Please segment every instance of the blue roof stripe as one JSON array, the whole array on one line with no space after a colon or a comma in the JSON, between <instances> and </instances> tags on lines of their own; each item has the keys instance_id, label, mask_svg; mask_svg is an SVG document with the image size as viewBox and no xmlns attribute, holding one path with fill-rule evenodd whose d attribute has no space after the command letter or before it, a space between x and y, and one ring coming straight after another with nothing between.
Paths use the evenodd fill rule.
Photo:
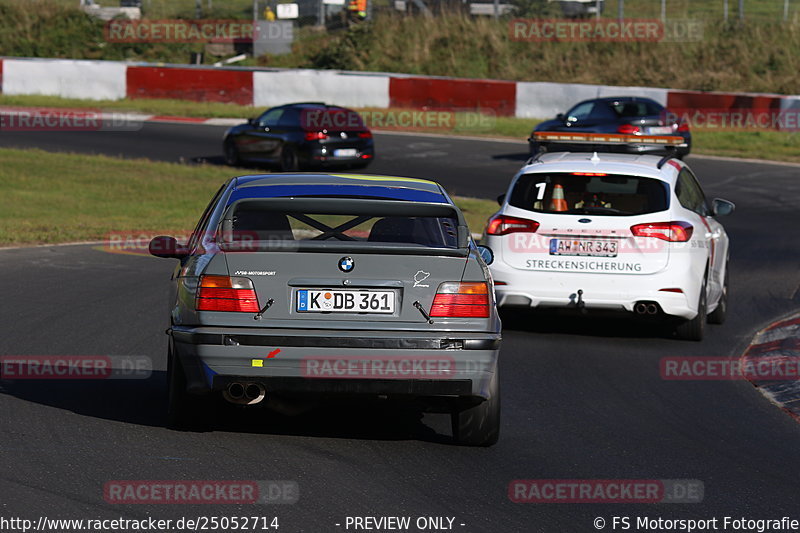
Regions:
<instances>
[{"instance_id":1,"label":"blue roof stripe","mask_svg":"<svg viewBox=\"0 0 800 533\"><path fill-rule=\"evenodd\" d=\"M362 184L356 185L294 185L275 185L248 187L234 190L228 201L228 205L241 199L256 198L268 198L302 196L353 196L368 197L430 203L448 203L446 199L441 193L398 187L366 186Z\"/></svg>"}]
</instances>

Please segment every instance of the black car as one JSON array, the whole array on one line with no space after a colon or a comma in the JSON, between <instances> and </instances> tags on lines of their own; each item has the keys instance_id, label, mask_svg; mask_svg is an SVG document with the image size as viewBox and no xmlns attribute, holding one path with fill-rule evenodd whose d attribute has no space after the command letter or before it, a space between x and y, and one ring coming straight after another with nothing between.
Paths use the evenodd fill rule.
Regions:
<instances>
[{"instance_id":1,"label":"black car","mask_svg":"<svg viewBox=\"0 0 800 533\"><path fill-rule=\"evenodd\" d=\"M636 97L607 97L582 101L563 114L558 114L555 119L542 122L532 131L576 132L589 133L616 133L634 135L679 135L685 139L685 143L677 148L677 156L682 158L690 153L691 145L691 135L688 125L657 102L648 98ZM651 153L664 150L656 146L634 145L624 145L623 150L630 153ZM532 136L528 139L532 156L546 147L535 141ZM560 144L560 150L564 150L564 145Z\"/></svg>"},{"instance_id":2,"label":"black car","mask_svg":"<svg viewBox=\"0 0 800 533\"><path fill-rule=\"evenodd\" d=\"M281 171L288 172L307 168L337 166L355 168L366 168L375 156L372 134L357 112L343 107L327 105L323 103L295 103L271 108L258 117L230 129L225 133L223 146L226 164L233 165L247 162L277 165Z\"/></svg>"}]
</instances>

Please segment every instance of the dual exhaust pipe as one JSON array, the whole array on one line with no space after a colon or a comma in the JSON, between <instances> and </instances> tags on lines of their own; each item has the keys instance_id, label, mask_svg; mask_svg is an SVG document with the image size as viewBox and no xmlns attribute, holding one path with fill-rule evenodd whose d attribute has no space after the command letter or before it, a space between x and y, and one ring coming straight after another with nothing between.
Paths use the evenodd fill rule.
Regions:
<instances>
[{"instance_id":1,"label":"dual exhaust pipe","mask_svg":"<svg viewBox=\"0 0 800 533\"><path fill-rule=\"evenodd\" d=\"M253 382L231 382L223 391L223 397L228 402L240 405L254 405L263 401L266 395L266 389L261 383Z\"/></svg>"},{"instance_id":2,"label":"dual exhaust pipe","mask_svg":"<svg viewBox=\"0 0 800 533\"><path fill-rule=\"evenodd\" d=\"M659 313L660 309L657 303L652 302L640 301L635 304L634 308L634 312L638 315L654 315Z\"/></svg>"}]
</instances>

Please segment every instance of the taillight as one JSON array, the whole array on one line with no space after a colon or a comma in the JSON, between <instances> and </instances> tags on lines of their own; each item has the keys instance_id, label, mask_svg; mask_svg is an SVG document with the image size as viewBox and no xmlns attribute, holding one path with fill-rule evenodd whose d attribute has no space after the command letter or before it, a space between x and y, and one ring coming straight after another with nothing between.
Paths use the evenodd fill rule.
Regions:
<instances>
[{"instance_id":1,"label":"taillight","mask_svg":"<svg viewBox=\"0 0 800 533\"><path fill-rule=\"evenodd\" d=\"M305 140L309 141L320 140L326 139L329 136L324 132L319 131L321 132L306 132L305 135Z\"/></svg>"},{"instance_id":2,"label":"taillight","mask_svg":"<svg viewBox=\"0 0 800 533\"><path fill-rule=\"evenodd\" d=\"M439 285L429 315L433 317L476 318L485 318L489 316L489 296L487 282L444 282Z\"/></svg>"},{"instance_id":3,"label":"taillight","mask_svg":"<svg viewBox=\"0 0 800 533\"><path fill-rule=\"evenodd\" d=\"M259 309L257 297L251 280L243 277L234 277L211 275L201 276L197 295L196 310L201 311L247 312L257 313Z\"/></svg>"},{"instance_id":4,"label":"taillight","mask_svg":"<svg viewBox=\"0 0 800 533\"><path fill-rule=\"evenodd\" d=\"M365 131L363 132L358 132L358 134L357 134L359 138L369 139L373 137L372 133L369 131Z\"/></svg>"},{"instance_id":5,"label":"taillight","mask_svg":"<svg viewBox=\"0 0 800 533\"><path fill-rule=\"evenodd\" d=\"M539 223L535 221L521 218L504 215L495 215L487 222L486 233L489 235L504 235L521 232L530 233L535 233L539 227Z\"/></svg>"},{"instance_id":6,"label":"taillight","mask_svg":"<svg viewBox=\"0 0 800 533\"><path fill-rule=\"evenodd\" d=\"M671 242L686 242L691 238L693 231L693 226L687 222L675 221L670 222L648 223L635 225L630 228L634 236L647 237L652 237Z\"/></svg>"},{"instance_id":7,"label":"taillight","mask_svg":"<svg viewBox=\"0 0 800 533\"><path fill-rule=\"evenodd\" d=\"M689 132L690 130L688 122L682 122L678 124L677 131L680 132Z\"/></svg>"},{"instance_id":8,"label":"taillight","mask_svg":"<svg viewBox=\"0 0 800 533\"><path fill-rule=\"evenodd\" d=\"M640 134L641 130L638 126L633 125L629 124L622 124L617 129L617 133L633 135L634 134Z\"/></svg>"}]
</instances>

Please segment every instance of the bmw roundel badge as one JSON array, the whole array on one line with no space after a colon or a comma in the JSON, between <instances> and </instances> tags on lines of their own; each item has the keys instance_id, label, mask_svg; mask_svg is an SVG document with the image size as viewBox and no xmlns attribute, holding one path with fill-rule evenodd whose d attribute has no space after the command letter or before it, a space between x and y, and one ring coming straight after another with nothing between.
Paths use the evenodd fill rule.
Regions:
<instances>
[{"instance_id":1,"label":"bmw roundel badge","mask_svg":"<svg viewBox=\"0 0 800 533\"><path fill-rule=\"evenodd\" d=\"M339 259L338 268L343 272L351 272L354 268L355 264L353 259L350 257L343 257Z\"/></svg>"}]
</instances>

